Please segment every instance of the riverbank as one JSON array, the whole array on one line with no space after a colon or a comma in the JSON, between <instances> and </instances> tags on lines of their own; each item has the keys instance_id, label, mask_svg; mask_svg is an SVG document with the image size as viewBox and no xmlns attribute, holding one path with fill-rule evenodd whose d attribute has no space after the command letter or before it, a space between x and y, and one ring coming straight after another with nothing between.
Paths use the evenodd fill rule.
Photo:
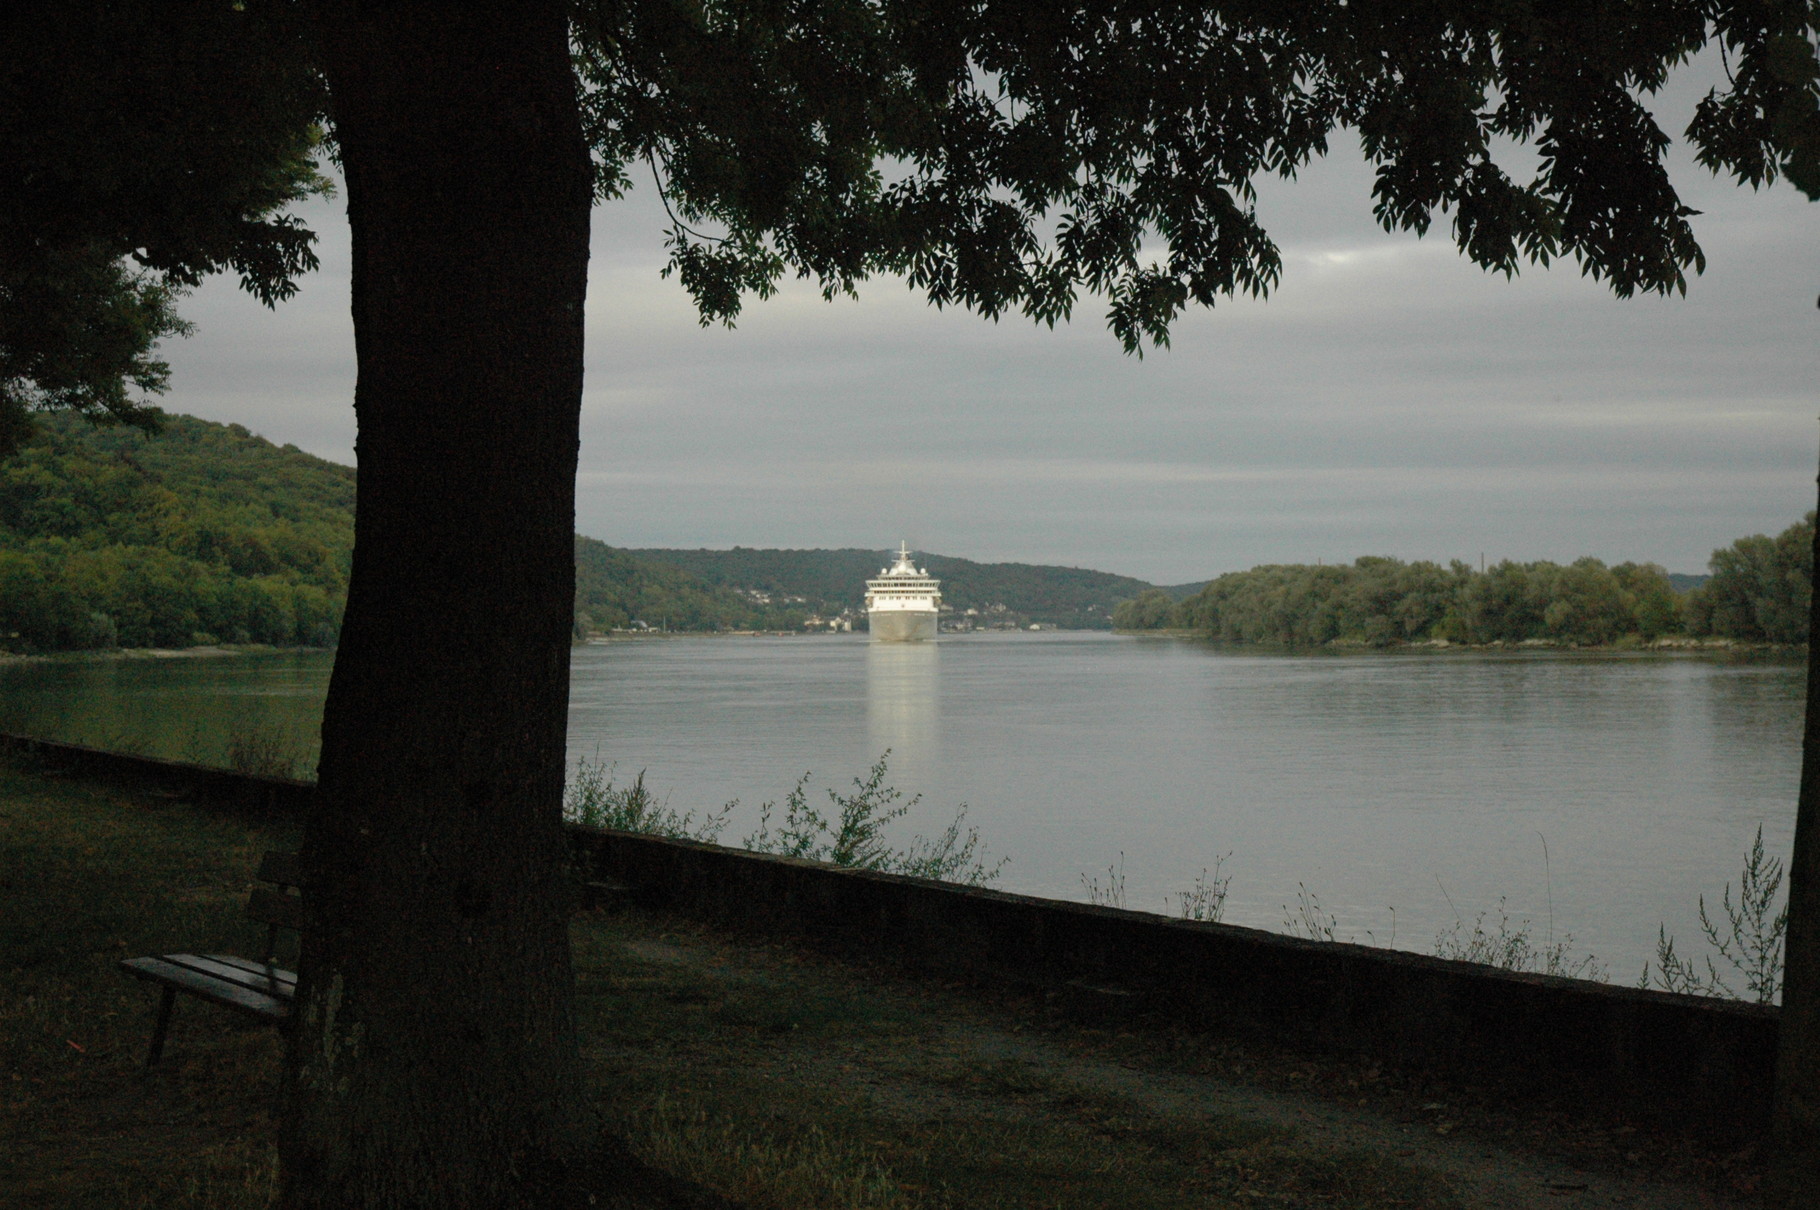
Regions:
<instances>
[{"instance_id":1,"label":"riverbank","mask_svg":"<svg viewBox=\"0 0 1820 1210\"><path fill-rule=\"evenodd\" d=\"M78 659L113 660L161 660L267 654L282 652L319 651L328 649L309 647L283 647L267 644L212 644L182 648L111 648L29 653L17 653L0 649L0 664L43 662Z\"/></svg>"},{"instance_id":2,"label":"riverbank","mask_svg":"<svg viewBox=\"0 0 1820 1210\"><path fill-rule=\"evenodd\" d=\"M579 1018L591 1085L604 1116L645 1158L756 1207L1226 1207L1255 1204L1520 1208L1572 1204L1741 1207L1759 1177L1756 1156L1578 1106L1529 1107L1390 1067L1154 1029L1085 1024L1044 996L915 979L882 966L837 961L790 945L746 941L660 913L579 916L574 924ZM154 998L113 968L118 957L184 947L244 952L259 941L238 910L260 851L296 844L295 825L0 764L0 963L13 973L0 992L0 1186L17 1207L266 1207L273 1191L270 1110L280 1052L275 1034L195 1002L180 1006L164 1065L141 1066Z\"/></svg>"},{"instance_id":3,"label":"riverbank","mask_svg":"<svg viewBox=\"0 0 1820 1210\"><path fill-rule=\"evenodd\" d=\"M1192 640L1237 650L1366 652L1371 651L1518 651L1557 650L1583 652L1727 653L1794 656L1805 652L1806 645L1756 643L1724 638L1666 637L1650 641L1631 638L1604 645L1574 644L1548 639L1473 644L1440 639L1374 644L1359 640L1337 639L1313 647L1216 641L1196 631L1181 629L1067 629L1044 625L1038 633L1093 634L1109 633L1129 637ZM216 644L185 648L120 648L21 654L0 649L0 664L76 659L160 660L329 650L309 647L282 647L266 644ZM865 632L835 632L816 630L641 631L618 629L593 633L576 643L582 645L661 639L695 639L709 637L848 637ZM941 632L944 639L976 634L1025 633L1024 630Z\"/></svg>"},{"instance_id":4,"label":"riverbank","mask_svg":"<svg viewBox=\"0 0 1820 1210\"><path fill-rule=\"evenodd\" d=\"M1806 652L1806 645L1757 642L1718 637L1667 636L1650 641L1631 635L1609 644L1578 644L1547 638L1470 643L1441 639L1373 643L1360 639L1341 638L1314 645L1259 643L1211 639L1204 632L1179 628L1148 628L1144 629L1114 629L1116 635L1138 638L1152 637L1202 642L1221 649L1296 653L1335 652L1339 653L1448 651L1475 652L1511 651L1516 652L1557 650L1571 652L1600 653L1652 652L1656 653L1745 654L1793 657Z\"/></svg>"}]
</instances>

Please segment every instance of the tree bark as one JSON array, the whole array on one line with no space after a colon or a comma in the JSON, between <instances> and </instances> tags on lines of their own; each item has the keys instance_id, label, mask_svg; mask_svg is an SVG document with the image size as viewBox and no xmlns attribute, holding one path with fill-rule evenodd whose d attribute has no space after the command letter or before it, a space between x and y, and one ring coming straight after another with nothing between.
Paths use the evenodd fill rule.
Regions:
<instances>
[{"instance_id":1,"label":"tree bark","mask_svg":"<svg viewBox=\"0 0 1820 1210\"><path fill-rule=\"evenodd\" d=\"M1773 1149L1766 1205L1789 1210L1811 1206L1820 1188L1820 530L1817 526L1807 649L1806 715L1795 833L1788 871L1788 925L1785 937L1783 998L1779 1019L1778 1051L1772 1121Z\"/></svg>"},{"instance_id":2,"label":"tree bark","mask_svg":"<svg viewBox=\"0 0 1820 1210\"><path fill-rule=\"evenodd\" d=\"M573 501L582 369L591 174L569 61L565 7L553 0L496 7L322 0L315 8L352 224L359 482L352 584L324 717L319 793L303 844L307 917L297 1024L289 1046L280 1154L286 1207L510 1207L569 1203L598 1138L585 1100L573 1015L561 822L573 581Z\"/></svg>"}]
</instances>

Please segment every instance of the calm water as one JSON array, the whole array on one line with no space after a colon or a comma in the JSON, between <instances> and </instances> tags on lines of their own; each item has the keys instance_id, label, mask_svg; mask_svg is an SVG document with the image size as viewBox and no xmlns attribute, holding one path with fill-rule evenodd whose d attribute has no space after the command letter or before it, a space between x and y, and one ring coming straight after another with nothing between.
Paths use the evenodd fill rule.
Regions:
<instances>
[{"instance_id":1,"label":"calm water","mask_svg":"<svg viewBox=\"0 0 1820 1210\"><path fill-rule=\"evenodd\" d=\"M1105 883L1122 858L1127 906L1155 910L1222 854L1232 881L1227 920L1278 929L1303 885L1338 919L1338 934L1427 951L1440 927L1498 905L1547 933L1551 893L1554 929L1609 964L1612 979L1634 982L1661 922L1691 943L1698 895L1716 899L1760 823L1772 854L1786 854L1793 828L1803 675L1798 664L1632 654L1492 653L1234 654L1176 641L1049 633L953 637L931 645L871 645L863 637L683 638L598 644L575 651L570 754L613 762L622 781L639 772L679 810L741 800L725 838L735 841L808 770L814 787L845 786L890 748L892 783L924 798L906 825L934 832L965 802L993 853L1011 857L999 886L1045 895L1084 899L1083 873ZM57 662L0 666L0 727L209 759L247 722L307 736L321 705L329 657L303 653L253 657Z\"/></svg>"}]
</instances>

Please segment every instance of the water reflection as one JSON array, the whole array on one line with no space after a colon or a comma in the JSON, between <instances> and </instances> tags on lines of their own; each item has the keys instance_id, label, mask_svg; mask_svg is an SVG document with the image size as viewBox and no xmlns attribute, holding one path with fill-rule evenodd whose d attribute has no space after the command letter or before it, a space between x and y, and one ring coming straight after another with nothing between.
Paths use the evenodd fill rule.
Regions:
<instances>
[{"instance_id":1,"label":"water reflection","mask_svg":"<svg viewBox=\"0 0 1820 1210\"><path fill-rule=\"evenodd\" d=\"M939 677L941 646L937 643L874 643L866 649L868 735L873 755L891 750L891 781L900 786L918 786L937 771L941 763L938 721Z\"/></svg>"},{"instance_id":2,"label":"water reflection","mask_svg":"<svg viewBox=\"0 0 1820 1210\"><path fill-rule=\"evenodd\" d=\"M876 644L860 636L670 639L594 645L575 650L570 755L615 763L622 781L648 769L648 784L676 809L712 810L737 797L744 805L725 835L736 840L808 770L815 786L843 790L889 747L892 784L925 800L904 829L936 829L965 801L993 853L1012 856L1004 889L1069 898L1124 853L1129 904L1155 911L1227 851L1231 922L1275 929L1303 884L1339 919L1341 935L1387 939L1394 914L1398 945L1429 949L1438 930L1500 905L1611 963L1613 978L1630 978L1653 953L1658 929L1697 940L1699 897L1715 903L1762 822L1769 851L1787 854L1799 768L1803 667L1798 663L1619 653L1589 655L1544 651L1321 654L1231 652L1181 642L1045 633L966 635L934 644ZM219 749L238 725L284 723L311 739L331 658L324 652L253 658L0 662L0 728L184 756L197 746Z\"/></svg>"},{"instance_id":3,"label":"water reflection","mask_svg":"<svg viewBox=\"0 0 1820 1210\"><path fill-rule=\"evenodd\" d=\"M0 663L0 731L55 739L164 758L226 765L233 743L255 743L288 757L300 772L315 768L322 704L334 653L308 650L195 657L73 657Z\"/></svg>"}]
</instances>

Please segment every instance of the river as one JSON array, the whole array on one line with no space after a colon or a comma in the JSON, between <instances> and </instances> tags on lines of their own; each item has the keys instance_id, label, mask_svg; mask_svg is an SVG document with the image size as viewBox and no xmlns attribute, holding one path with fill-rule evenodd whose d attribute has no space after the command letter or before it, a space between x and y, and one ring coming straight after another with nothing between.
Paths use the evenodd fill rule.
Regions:
<instances>
[{"instance_id":1,"label":"river","mask_svg":"<svg viewBox=\"0 0 1820 1210\"><path fill-rule=\"evenodd\" d=\"M1044 631L954 636L929 645L872 645L863 636L671 637L589 644L574 651L570 756L611 763L620 782L638 774L674 808L704 810L739 799L724 839L735 842L807 771L813 795L848 785L889 749L891 784L922 796L902 832L940 830L963 802L991 853L1011 858L996 886L1052 897L1086 899L1085 875L1107 889L1122 872L1126 906L1158 911L1219 857L1230 880L1227 921L1281 930L1304 889L1335 922L1336 936L1424 951L1455 920L1529 920L1536 941L1572 936L1574 953L1592 952L1616 982L1634 982L1662 924L1698 953L1697 898L1715 906L1760 824L1771 855L1785 855L1793 832L1804 670L1792 661L1646 653L1423 651L1299 654L1223 650L1174 639ZM307 652L204 658L46 660L0 665L0 728L174 756L217 760L234 729L288 733L307 746L327 681L329 655Z\"/></svg>"}]
</instances>

